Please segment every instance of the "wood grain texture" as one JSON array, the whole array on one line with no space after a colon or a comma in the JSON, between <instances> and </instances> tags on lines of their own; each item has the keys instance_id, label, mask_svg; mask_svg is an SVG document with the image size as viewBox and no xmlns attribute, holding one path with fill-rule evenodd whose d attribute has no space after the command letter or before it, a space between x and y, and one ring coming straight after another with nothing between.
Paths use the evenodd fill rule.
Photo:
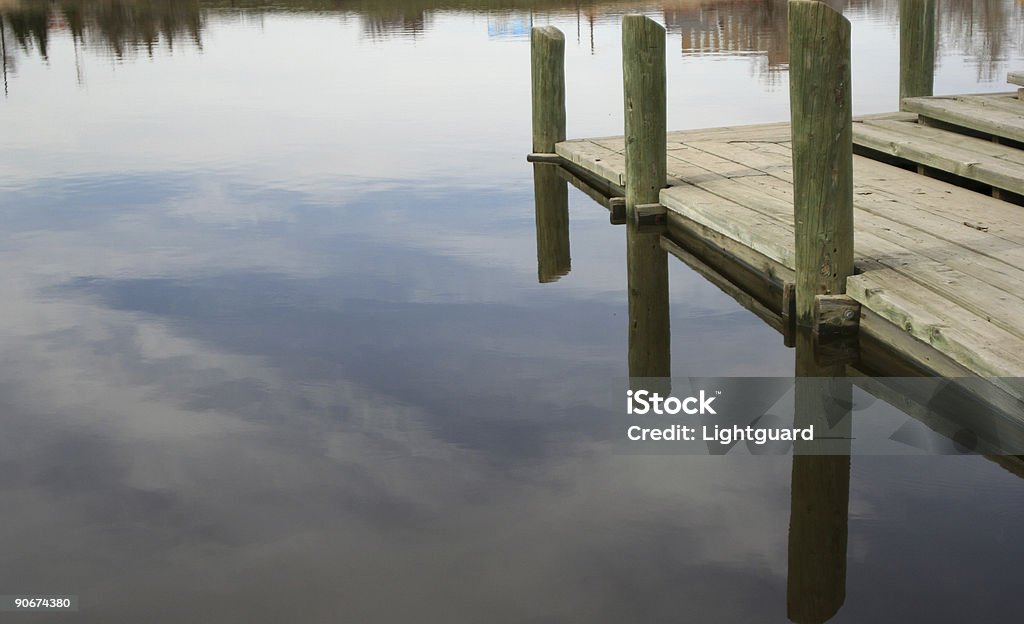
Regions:
<instances>
[{"instance_id":1,"label":"wood grain texture","mask_svg":"<svg viewBox=\"0 0 1024 624\"><path fill-rule=\"evenodd\" d=\"M554 153L555 144L565 140L566 125L564 61L565 43L563 32L552 26L541 26L532 28L531 36L532 122L533 126L532 151L536 153Z\"/></svg>"},{"instance_id":2,"label":"wood grain texture","mask_svg":"<svg viewBox=\"0 0 1024 624\"><path fill-rule=\"evenodd\" d=\"M666 184L666 106L665 29L649 18L639 15L627 15L623 19L622 38L626 174L627 216L631 216L634 205L657 203L660 191Z\"/></svg>"},{"instance_id":3,"label":"wood grain texture","mask_svg":"<svg viewBox=\"0 0 1024 624\"><path fill-rule=\"evenodd\" d=\"M925 120L932 119L951 125L970 129L992 137L1008 139L1019 142L1024 142L1024 104L1019 104L1022 108L1017 111L1007 110L991 105L976 97L962 96L954 97L910 98L903 100L904 110L917 113Z\"/></svg>"},{"instance_id":4,"label":"wood grain texture","mask_svg":"<svg viewBox=\"0 0 1024 624\"><path fill-rule=\"evenodd\" d=\"M813 323L814 296L821 294L842 294L845 290L846 278L853 273L853 213L852 114L850 80L850 23L826 3L808 0L790 0L789 7L791 127L793 157L797 303L797 322L808 327Z\"/></svg>"}]
</instances>

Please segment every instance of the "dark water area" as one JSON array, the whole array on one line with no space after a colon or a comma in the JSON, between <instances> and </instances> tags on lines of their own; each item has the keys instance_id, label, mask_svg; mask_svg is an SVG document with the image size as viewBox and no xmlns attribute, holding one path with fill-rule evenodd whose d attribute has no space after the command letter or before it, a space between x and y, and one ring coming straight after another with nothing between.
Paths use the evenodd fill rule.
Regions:
<instances>
[{"instance_id":1,"label":"dark water area","mask_svg":"<svg viewBox=\"0 0 1024 624\"><path fill-rule=\"evenodd\" d=\"M667 26L669 128L683 129L786 120L789 112L784 2L478 2L1 0L4 84L0 107L0 398L1 594L74 594L80 611L61 614L0 613L0 621L149 622L811 622L1014 622L1024 607L1016 572L1024 552L1022 479L996 462L979 456L856 456L843 462L731 454L720 457L642 456L614 452L592 416L609 405L608 386L628 373L625 235L589 197L569 190L571 270L547 284L538 279L533 170L524 160L530 146L529 27L550 22L567 33L568 133L571 137L623 134L619 24L624 13L644 12ZM680 261L669 270L672 371L677 376L788 376L795 357L780 335ZM1005 71L1024 67L1022 4L1007 2L940 2L935 93L1006 91ZM898 1L842 4L853 26L854 114L895 110L898 87Z\"/></svg>"}]
</instances>

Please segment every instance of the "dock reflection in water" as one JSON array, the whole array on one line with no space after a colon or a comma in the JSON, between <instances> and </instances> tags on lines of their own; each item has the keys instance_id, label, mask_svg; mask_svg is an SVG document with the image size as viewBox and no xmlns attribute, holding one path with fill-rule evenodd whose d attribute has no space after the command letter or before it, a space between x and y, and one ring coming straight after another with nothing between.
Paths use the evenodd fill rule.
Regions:
<instances>
[{"instance_id":1,"label":"dock reflection in water","mask_svg":"<svg viewBox=\"0 0 1024 624\"><path fill-rule=\"evenodd\" d=\"M872 370L870 363L861 362L857 341L848 337L819 338L807 329L786 329L783 322L749 296L736 298L757 313L771 326L783 331L787 343L794 347L795 378L793 427L828 431L827 439L793 442L786 586L786 613L789 620L798 623L827 622L838 615L846 602L850 507L851 461L856 388L882 399L954 443L962 443L968 430L971 447L987 450L987 458L1024 478L1024 457L1007 453L1005 449L1021 446L1022 423L1007 420L1008 411L978 401L980 384L951 380L930 396L919 394L923 386L903 378L856 376ZM628 358L630 378L670 376L668 260L660 234L639 232L633 223L626 223L628 278ZM548 211L538 203L537 235L539 267L552 255L541 251L541 241L568 240L568 222L541 217ZM742 291L729 289L728 280L683 250L675 253L732 295ZM600 201L598 193L583 180L564 174L590 196ZM535 165L535 174L551 180L553 165ZM555 207L563 195L553 190L545 197L538 195L538 201L554 198ZM812 448L825 449L828 454L810 454ZM567 241L562 253L568 256ZM1009 446L999 448L998 440Z\"/></svg>"}]
</instances>

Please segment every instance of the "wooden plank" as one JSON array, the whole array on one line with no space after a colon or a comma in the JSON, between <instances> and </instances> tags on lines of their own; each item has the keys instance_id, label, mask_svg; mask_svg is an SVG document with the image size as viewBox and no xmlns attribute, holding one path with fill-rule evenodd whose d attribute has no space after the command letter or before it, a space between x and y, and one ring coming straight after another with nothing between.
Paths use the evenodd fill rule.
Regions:
<instances>
[{"instance_id":1,"label":"wooden plank","mask_svg":"<svg viewBox=\"0 0 1024 624\"><path fill-rule=\"evenodd\" d=\"M896 112L892 112L871 114L854 117L853 122L864 122L876 120L903 121L910 122L916 122L918 118L917 114L901 111Z\"/></svg>"},{"instance_id":2,"label":"wooden plank","mask_svg":"<svg viewBox=\"0 0 1024 624\"><path fill-rule=\"evenodd\" d=\"M983 105L978 100L965 100L954 97L933 97L929 98L909 98L903 101L904 110L917 113L921 116L964 127L995 136L1020 142L1024 140L1024 115Z\"/></svg>"},{"instance_id":3,"label":"wooden plank","mask_svg":"<svg viewBox=\"0 0 1024 624\"><path fill-rule=\"evenodd\" d=\"M1008 208L1006 204L965 190L862 158L855 160L858 171L865 168L870 175L857 177L855 201L859 230L862 222L876 226L885 238L890 233L910 232L900 242L908 245L908 249L939 249L949 246L953 257L967 252L958 245L995 260L1024 265L1024 252L1020 248L1024 238L1024 213ZM687 153L688 160L672 167L672 172L681 174L681 179L730 200L776 218L786 224L792 225L792 189L789 183L775 176L742 175L734 180L752 189L745 192L728 185L712 171L696 166L694 160L711 168L716 162L703 162L697 150ZM730 155L749 164L759 164L743 156L749 153L733 143ZM857 258L862 262L871 257L873 250L857 245ZM988 222L996 223L987 233L972 226ZM910 189L905 193L892 189L900 187ZM970 225L964 225L965 217L971 217Z\"/></svg>"},{"instance_id":4,"label":"wooden plank","mask_svg":"<svg viewBox=\"0 0 1024 624\"><path fill-rule=\"evenodd\" d=\"M1008 255L997 250L993 258L981 252L991 252L991 240L973 228L962 228L962 234L954 241L941 238L924 229L918 229L861 209L859 205L854 217L857 233L855 255L857 266L863 271L880 265L898 269L906 265L924 260L931 260L970 275L998 289L1008 292L1020 292L1024 287L1024 270L1006 261ZM737 178L736 184L749 185L765 196L775 198L777 206L784 206L791 196L791 187L785 183L769 176ZM763 208L774 204L762 199L757 205ZM1014 248L1012 255L1024 258L1024 252Z\"/></svg>"},{"instance_id":5,"label":"wooden plank","mask_svg":"<svg viewBox=\"0 0 1024 624\"><path fill-rule=\"evenodd\" d=\"M678 185L661 191L660 203L671 211L679 213L744 245L782 265L791 269L795 266L795 255L793 247L793 229L772 218L692 185Z\"/></svg>"},{"instance_id":6,"label":"wooden plank","mask_svg":"<svg viewBox=\"0 0 1024 624\"><path fill-rule=\"evenodd\" d=\"M983 269L993 273L994 283L1004 286L1014 280L1024 284L1024 273L1003 262L1000 258L1007 251L1006 247L978 230L958 224L942 228L955 242L944 240L929 234L927 228L920 230L859 209L856 214L858 232L877 232L882 238L869 237L857 240L855 258L858 268L863 271L877 266L876 258L887 258L898 261L941 253L940 260L953 259L964 269L976 270ZM786 182L767 175L744 176L728 179L687 161L678 171L684 175L681 179L717 196L775 219L788 229L792 227L792 186ZM713 211L697 218L709 226L729 231L729 224L712 223ZM929 215L917 214L917 223L927 226L933 222ZM857 196L857 204L880 201L870 196ZM997 258L986 258L970 248L996 254ZM674 210L687 214L685 205L675 204ZM732 212L720 214L722 219L732 219ZM1024 253L1014 249L1011 253L1024 257ZM888 203L882 199L884 209L891 211Z\"/></svg>"},{"instance_id":7,"label":"wooden plank","mask_svg":"<svg viewBox=\"0 0 1024 624\"><path fill-rule=\"evenodd\" d=\"M778 150L771 147L778 144L769 143L727 142L704 140L700 141L691 141L686 144L691 147L756 170L769 175L774 175L792 183L792 161L786 149L786 156L779 155Z\"/></svg>"},{"instance_id":8,"label":"wooden plank","mask_svg":"<svg viewBox=\"0 0 1024 624\"><path fill-rule=\"evenodd\" d=\"M1008 72L1007 81L1012 84L1020 86L1024 86L1024 71L1011 71L1013 72Z\"/></svg>"},{"instance_id":9,"label":"wooden plank","mask_svg":"<svg viewBox=\"0 0 1024 624\"><path fill-rule=\"evenodd\" d=\"M779 122L775 123L746 126L731 126L691 130L668 131L667 137L668 143L687 143L694 140L707 140L726 141L739 139L748 140L789 140L790 136L789 122Z\"/></svg>"},{"instance_id":10,"label":"wooden plank","mask_svg":"<svg viewBox=\"0 0 1024 624\"><path fill-rule=\"evenodd\" d=\"M951 302L973 313L990 323L1024 339L1024 298L1018 295L996 287L979 278L934 261L921 261L897 267L899 272L931 290L944 300Z\"/></svg>"},{"instance_id":11,"label":"wooden plank","mask_svg":"<svg viewBox=\"0 0 1024 624\"><path fill-rule=\"evenodd\" d=\"M1024 167L962 147L940 142L906 131L898 126L923 127L918 125L896 123L896 127L881 128L876 126L861 124L854 124L853 136L855 144L986 184L1024 195ZM967 137L960 138L980 142L984 141Z\"/></svg>"},{"instance_id":12,"label":"wooden plank","mask_svg":"<svg viewBox=\"0 0 1024 624\"><path fill-rule=\"evenodd\" d=\"M867 212L859 212L858 218L857 260L862 270L880 265L894 268L936 291L941 296L968 308L980 315L987 315L997 325L1024 337L1024 301L1009 293L1020 289L1024 282L1024 271L996 259L987 257L953 243ZM702 176L700 188L775 219L784 225L792 223L792 215L787 213L792 192L791 187L767 176L752 177L747 176L734 180ZM711 224L706 214L701 220L717 229L728 231L729 224ZM735 220L731 212L722 212L722 219ZM944 261L953 265L923 261L930 258ZM984 237L971 227L962 230ZM990 307L998 312L986 312Z\"/></svg>"},{"instance_id":13,"label":"wooden plank","mask_svg":"<svg viewBox=\"0 0 1024 624\"><path fill-rule=\"evenodd\" d=\"M990 244L1004 249L1009 242L1014 247L1024 244L1024 211L999 200L938 180L918 175L860 156L854 162L856 181L855 193L865 209L875 211L894 220L910 224L933 232L972 229L990 235ZM923 216L929 222L914 224Z\"/></svg>"},{"instance_id":14,"label":"wooden plank","mask_svg":"<svg viewBox=\"0 0 1024 624\"><path fill-rule=\"evenodd\" d=\"M969 151L1017 165L1024 165L1024 151L988 140L981 139L942 129L918 124L899 121L879 119L868 119L854 125L854 137L856 142L858 126L870 126L896 133L929 140L939 144Z\"/></svg>"},{"instance_id":15,"label":"wooden plank","mask_svg":"<svg viewBox=\"0 0 1024 624\"><path fill-rule=\"evenodd\" d=\"M974 374L996 378L1008 378L1024 376L1024 340L957 306L950 305L931 291L894 270L880 270L852 276L848 279L847 293L864 306L941 352L946 353ZM1002 379L992 380L1016 396L1021 396L1021 385Z\"/></svg>"},{"instance_id":16,"label":"wooden plank","mask_svg":"<svg viewBox=\"0 0 1024 624\"><path fill-rule=\"evenodd\" d=\"M960 101L976 103L986 108L992 108L1015 114L1024 114L1024 103L1019 100L1016 93L998 93L994 94L962 95L954 96Z\"/></svg>"},{"instance_id":17,"label":"wooden plank","mask_svg":"<svg viewBox=\"0 0 1024 624\"><path fill-rule=\"evenodd\" d=\"M704 174L710 174L716 177L732 178L753 175L765 175L762 171L710 153L689 145L683 145L678 149L669 152L667 162L668 168L669 182L681 179L692 184L694 179Z\"/></svg>"},{"instance_id":18,"label":"wooden plank","mask_svg":"<svg viewBox=\"0 0 1024 624\"><path fill-rule=\"evenodd\" d=\"M555 152L575 164L619 186L625 186L625 157L621 154L585 139L561 142L555 145Z\"/></svg>"}]
</instances>

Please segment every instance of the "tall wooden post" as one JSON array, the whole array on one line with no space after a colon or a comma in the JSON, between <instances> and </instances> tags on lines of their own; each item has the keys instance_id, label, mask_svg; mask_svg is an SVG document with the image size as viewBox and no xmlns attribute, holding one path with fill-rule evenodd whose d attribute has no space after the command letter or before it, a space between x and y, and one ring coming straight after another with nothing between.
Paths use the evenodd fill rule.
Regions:
<instances>
[{"instance_id":1,"label":"tall wooden post","mask_svg":"<svg viewBox=\"0 0 1024 624\"><path fill-rule=\"evenodd\" d=\"M846 278L853 273L852 113L850 78L850 24L842 15L823 2L812 0L789 0L790 86L796 253L796 312L798 325L813 325L813 308L816 294L845 294Z\"/></svg>"},{"instance_id":2,"label":"tall wooden post","mask_svg":"<svg viewBox=\"0 0 1024 624\"><path fill-rule=\"evenodd\" d=\"M642 15L627 15L623 18L622 33L626 173L626 202L627 218L632 221L634 207L639 204L658 203L661 189L665 186L667 177L666 112L666 33L662 26Z\"/></svg>"},{"instance_id":3,"label":"tall wooden post","mask_svg":"<svg viewBox=\"0 0 1024 624\"><path fill-rule=\"evenodd\" d=\"M660 234L639 233L634 225L633 214L637 205L657 203L667 178L666 113L666 35L663 27L645 16L629 14L623 18L622 44L626 159L627 267L629 331L629 373L632 378L670 378L670 344L667 253L660 247Z\"/></svg>"},{"instance_id":4,"label":"tall wooden post","mask_svg":"<svg viewBox=\"0 0 1024 624\"><path fill-rule=\"evenodd\" d=\"M794 427L803 428L813 425L816 439L812 441L795 440L791 482L791 509L788 550L787 613L790 620L801 624L824 623L837 613L845 601L850 469L851 404L853 396L851 380L845 376L845 365L821 365L816 362L814 338L808 329L796 332L796 375Z\"/></svg>"},{"instance_id":5,"label":"tall wooden post","mask_svg":"<svg viewBox=\"0 0 1024 624\"><path fill-rule=\"evenodd\" d=\"M908 97L929 96L933 95L935 40L935 0L900 0L899 5L900 37L900 107L902 111L902 99Z\"/></svg>"},{"instance_id":6,"label":"tall wooden post","mask_svg":"<svg viewBox=\"0 0 1024 624\"><path fill-rule=\"evenodd\" d=\"M558 175L557 166L549 164L534 164L534 179L538 277L540 283L556 282L561 276L568 274L571 268L567 182Z\"/></svg>"},{"instance_id":7,"label":"tall wooden post","mask_svg":"<svg viewBox=\"0 0 1024 624\"><path fill-rule=\"evenodd\" d=\"M531 35L532 116L533 124L533 143L532 148L534 153L553 153L556 143L565 140L566 129L564 57L565 43L563 32L552 26L541 26L532 28Z\"/></svg>"}]
</instances>

